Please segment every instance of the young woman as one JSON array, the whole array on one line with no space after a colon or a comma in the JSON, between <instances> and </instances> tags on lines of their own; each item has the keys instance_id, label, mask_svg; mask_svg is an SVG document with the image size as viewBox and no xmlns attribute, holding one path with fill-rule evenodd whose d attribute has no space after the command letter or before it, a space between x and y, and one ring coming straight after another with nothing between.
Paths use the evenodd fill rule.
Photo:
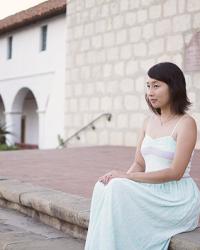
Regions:
<instances>
[{"instance_id":1,"label":"young woman","mask_svg":"<svg viewBox=\"0 0 200 250\"><path fill-rule=\"evenodd\" d=\"M190 175L191 158L195 145L197 137L197 130L195 121L186 111L191 104L187 98L185 78L179 67L172 63L168 62L164 62L155 65L149 69L148 74L146 98L148 105L153 112L144 122L139 138L136 150L134 163L127 172L122 172L114 170L100 177L94 188L91 205L90 220L86 242L85 250L167 250L170 242L171 237L182 232L194 230L198 224L200 212L200 193L196 184Z\"/></svg>"}]
</instances>

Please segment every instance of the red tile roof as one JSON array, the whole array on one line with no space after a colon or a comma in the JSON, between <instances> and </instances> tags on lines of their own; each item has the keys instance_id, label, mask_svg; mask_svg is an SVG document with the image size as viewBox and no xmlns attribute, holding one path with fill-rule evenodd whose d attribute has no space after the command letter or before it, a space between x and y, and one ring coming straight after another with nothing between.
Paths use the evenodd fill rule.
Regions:
<instances>
[{"instance_id":1,"label":"red tile roof","mask_svg":"<svg viewBox=\"0 0 200 250\"><path fill-rule=\"evenodd\" d=\"M0 21L0 35L4 34L5 33L22 27L50 17L65 13L66 11L66 0L49 0L42 3L28 9L7 17L1 20Z\"/></svg>"}]
</instances>

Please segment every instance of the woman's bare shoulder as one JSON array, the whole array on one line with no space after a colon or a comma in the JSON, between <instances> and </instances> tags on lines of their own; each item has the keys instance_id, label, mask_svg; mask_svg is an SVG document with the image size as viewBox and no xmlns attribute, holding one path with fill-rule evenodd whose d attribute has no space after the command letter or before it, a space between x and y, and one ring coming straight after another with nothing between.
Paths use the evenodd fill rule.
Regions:
<instances>
[{"instance_id":1,"label":"woman's bare shoulder","mask_svg":"<svg viewBox=\"0 0 200 250\"><path fill-rule=\"evenodd\" d=\"M183 119L182 124L186 124L189 125L190 124L191 125L195 125L196 123L195 119L191 116L193 115L187 114L186 113L183 117Z\"/></svg>"},{"instance_id":2,"label":"woman's bare shoulder","mask_svg":"<svg viewBox=\"0 0 200 250\"><path fill-rule=\"evenodd\" d=\"M152 122L156 117L156 114L152 113L148 114L147 114L144 119L143 122L142 129L144 134L145 133L146 133L147 128L150 124L150 127Z\"/></svg>"},{"instance_id":3,"label":"woman's bare shoulder","mask_svg":"<svg viewBox=\"0 0 200 250\"><path fill-rule=\"evenodd\" d=\"M183 118L179 127L179 131L182 132L190 132L188 131L193 130L195 132L197 129L196 121L195 120L191 115L187 114L186 114L181 118Z\"/></svg>"},{"instance_id":4,"label":"woman's bare shoulder","mask_svg":"<svg viewBox=\"0 0 200 250\"><path fill-rule=\"evenodd\" d=\"M145 131L146 128L148 123L149 123L153 116L153 114L149 114L147 115L146 115L143 121L143 126L142 126Z\"/></svg>"}]
</instances>

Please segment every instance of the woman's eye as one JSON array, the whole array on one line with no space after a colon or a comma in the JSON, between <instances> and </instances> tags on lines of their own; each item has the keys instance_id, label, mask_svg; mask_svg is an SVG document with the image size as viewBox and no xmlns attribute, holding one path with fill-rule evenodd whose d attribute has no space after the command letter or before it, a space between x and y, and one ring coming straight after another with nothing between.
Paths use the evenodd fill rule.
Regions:
<instances>
[{"instance_id":1,"label":"woman's eye","mask_svg":"<svg viewBox=\"0 0 200 250\"><path fill-rule=\"evenodd\" d=\"M160 86L156 84L155 83L154 88L158 88Z\"/></svg>"},{"instance_id":2,"label":"woman's eye","mask_svg":"<svg viewBox=\"0 0 200 250\"><path fill-rule=\"evenodd\" d=\"M147 85L147 88L150 88L150 85Z\"/></svg>"}]
</instances>

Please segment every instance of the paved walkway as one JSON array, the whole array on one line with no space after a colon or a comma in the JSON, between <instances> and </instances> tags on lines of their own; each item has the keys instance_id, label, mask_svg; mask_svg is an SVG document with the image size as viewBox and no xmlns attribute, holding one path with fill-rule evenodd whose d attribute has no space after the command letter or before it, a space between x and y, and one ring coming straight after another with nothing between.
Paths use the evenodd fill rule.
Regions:
<instances>
[{"instance_id":1,"label":"paved walkway","mask_svg":"<svg viewBox=\"0 0 200 250\"><path fill-rule=\"evenodd\" d=\"M84 250L84 240L76 239L57 230L41 223L36 220L21 214L13 210L5 209L0 208L0 250L48 250Z\"/></svg>"},{"instance_id":2,"label":"paved walkway","mask_svg":"<svg viewBox=\"0 0 200 250\"><path fill-rule=\"evenodd\" d=\"M93 187L99 176L100 176L112 169L118 169L126 171L130 166L134 158L134 147L108 146L100 146L98 147L70 148L66 149L50 150L26 150L14 151L0 152L0 176L8 177L26 181L66 192L90 198L92 194ZM191 175L198 184L200 189L200 151L195 151L192 163Z\"/></svg>"}]
</instances>

